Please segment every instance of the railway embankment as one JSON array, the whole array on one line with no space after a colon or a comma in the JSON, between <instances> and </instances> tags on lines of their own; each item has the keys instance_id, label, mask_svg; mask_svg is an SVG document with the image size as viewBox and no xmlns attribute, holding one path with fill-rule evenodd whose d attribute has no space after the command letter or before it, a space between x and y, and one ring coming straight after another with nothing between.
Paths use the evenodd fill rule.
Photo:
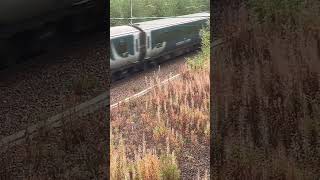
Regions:
<instances>
[{"instance_id":1,"label":"railway embankment","mask_svg":"<svg viewBox=\"0 0 320 180\"><path fill-rule=\"evenodd\" d=\"M1 148L0 155L0 179L101 179L107 179L107 157L108 137L105 132L109 131L106 121L109 115L107 109L109 101L106 91L109 84L104 36L99 36L78 42L67 48L63 53L42 55L24 65L22 64L12 69L2 71L0 93L1 100L0 107L0 144Z\"/></svg>"},{"instance_id":2,"label":"railway embankment","mask_svg":"<svg viewBox=\"0 0 320 180\"><path fill-rule=\"evenodd\" d=\"M149 69L138 73L132 74L128 77L122 80L112 83L110 89L110 104L116 103L141 91L145 90L145 89L150 87L150 86L149 82L151 78L157 77L162 81L167 79L169 74L173 76L179 74L181 71L188 58L194 57L199 52L193 52L188 54L172 59L169 61L159 64L158 67L152 68Z\"/></svg>"},{"instance_id":3,"label":"railway embankment","mask_svg":"<svg viewBox=\"0 0 320 180\"><path fill-rule=\"evenodd\" d=\"M109 175L107 173L109 155L105 152L108 152L109 142L106 132L108 131L108 125L106 122L108 115L105 106L92 113L82 116L75 114L65 117L60 120L61 126L55 128L44 126L38 129L38 133L31 137L25 136L23 142L10 147L5 151L0 153L0 179L23 179L27 178L34 179L108 179Z\"/></svg>"},{"instance_id":4,"label":"railway embankment","mask_svg":"<svg viewBox=\"0 0 320 180\"><path fill-rule=\"evenodd\" d=\"M204 179L209 179L210 155L210 131L209 104L210 100L209 55L210 50L209 33L206 33L205 39L201 53L189 59L180 74L180 77L161 86L157 86L148 94L138 99L129 102L111 110L110 114L111 126L111 151L110 168L111 178L123 178L132 176L141 178L148 177L152 177L155 179L187 179L200 177ZM160 84L161 80L155 77L150 84Z\"/></svg>"},{"instance_id":5,"label":"railway embankment","mask_svg":"<svg viewBox=\"0 0 320 180\"><path fill-rule=\"evenodd\" d=\"M48 53L37 57L31 60L26 63L10 69L4 70L0 72L0 138L13 134L26 128L31 125L45 120L70 108L93 98L106 91L109 83L105 42L105 38L104 34L98 34L94 36L86 38L78 42L73 43L63 50L55 53Z\"/></svg>"}]
</instances>

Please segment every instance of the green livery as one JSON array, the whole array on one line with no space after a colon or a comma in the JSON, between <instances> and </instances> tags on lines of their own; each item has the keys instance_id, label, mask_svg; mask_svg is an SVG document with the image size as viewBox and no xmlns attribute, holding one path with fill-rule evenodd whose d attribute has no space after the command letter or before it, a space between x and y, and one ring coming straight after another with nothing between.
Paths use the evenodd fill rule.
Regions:
<instances>
[{"instance_id":1,"label":"green livery","mask_svg":"<svg viewBox=\"0 0 320 180\"><path fill-rule=\"evenodd\" d=\"M145 65L146 64L159 62L195 49L200 47L201 38L200 35L200 30L208 25L209 13L197 13L176 18L172 18L156 20L144 22L130 26L125 26L111 27L110 36L110 44L111 50L110 65L112 76L119 76L130 69L134 69Z\"/></svg>"}]
</instances>

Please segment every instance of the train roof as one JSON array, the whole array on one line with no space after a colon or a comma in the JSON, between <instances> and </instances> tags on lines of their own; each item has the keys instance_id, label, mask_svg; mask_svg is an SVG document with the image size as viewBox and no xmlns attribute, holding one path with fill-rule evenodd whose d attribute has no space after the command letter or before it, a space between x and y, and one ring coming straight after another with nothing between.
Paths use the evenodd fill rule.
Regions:
<instances>
[{"instance_id":1,"label":"train roof","mask_svg":"<svg viewBox=\"0 0 320 180\"><path fill-rule=\"evenodd\" d=\"M128 34L132 34L140 31L135 28L130 26L114 26L116 27L111 27L110 30L110 37L113 38L111 37L116 37Z\"/></svg>"},{"instance_id":2,"label":"train roof","mask_svg":"<svg viewBox=\"0 0 320 180\"><path fill-rule=\"evenodd\" d=\"M210 13L202 12L204 13L198 13L181 16L175 17L177 18L171 18L161 19L149 21L147 21L134 24L138 26L142 29L146 30L155 29L159 28L164 27L181 24L197 21L202 20L209 19Z\"/></svg>"},{"instance_id":3,"label":"train roof","mask_svg":"<svg viewBox=\"0 0 320 180\"><path fill-rule=\"evenodd\" d=\"M210 13L204 12L202 13L198 13L180 16L179 16L175 18L170 18L154 20L137 23L133 24L144 30L148 30L160 28L165 27L192 22L202 20L209 19ZM110 28L110 38L127 35L127 34L131 34L139 32L140 31L135 28L130 26L116 26Z\"/></svg>"}]
</instances>

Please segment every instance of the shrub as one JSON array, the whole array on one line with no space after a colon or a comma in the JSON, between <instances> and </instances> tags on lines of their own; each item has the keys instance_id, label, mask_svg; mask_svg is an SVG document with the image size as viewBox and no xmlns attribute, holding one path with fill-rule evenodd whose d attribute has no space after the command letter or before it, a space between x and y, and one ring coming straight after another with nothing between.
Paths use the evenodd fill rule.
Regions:
<instances>
[{"instance_id":1,"label":"shrub","mask_svg":"<svg viewBox=\"0 0 320 180\"><path fill-rule=\"evenodd\" d=\"M160 172L160 163L159 158L155 155L150 153L146 153L141 159L137 160L136 164L137 168L137 175L138 175L137 179L144 180L159 180L161 179Z\"/></svg>"},{"instance_id":2,"label":"shrub","mask_svg":"<svg viewBox=\"0 0 320 180\"><path fill-rule=\"evenodd\" d=\"M112 180L120 180L127 179L129 178L128 173L128 165L126 151L124 142L122 138L119 141L119 145L115 146L114 141L111 137L110 154L110 176Z\"/></svg>"},{"instance_id":3,"label":"shrub","mask_svg":"<svg viewBox=\"0 0 320 180\"><path fill-rule=\"evenodd\" d=\"M180 171L177 164L175 154L173 153L171 154L167 154L161 157L161 174L162 180L179 180L180 178Z\"/></svg>"},{"instance_id":4,"label":"shrub","mask_svg":"<svg viewBox=\"0 0 320 180\"><path fill-rule=\"evenodd\" d=\"M208 27L201 29L200 34L201 32L201 52L194 57L192 58L188 58L188 59L187 63L189 68L197 70L198 69L208 68L210 63L210 28Z\"/></svg>"}]
</instances>

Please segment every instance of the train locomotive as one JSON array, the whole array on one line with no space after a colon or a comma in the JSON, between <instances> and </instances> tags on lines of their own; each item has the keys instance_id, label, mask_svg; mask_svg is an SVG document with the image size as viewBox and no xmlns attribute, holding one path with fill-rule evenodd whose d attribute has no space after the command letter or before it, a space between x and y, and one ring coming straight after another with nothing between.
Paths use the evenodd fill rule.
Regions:
<instances>
[{"instance_id":1,"label":"train locomotive","mask_svg":"<svg viewBox=\"0 0 320 180\"><path fill-rule=\"evenodd\" d=\"M204 27L208 26L208 22L210 14L206 12L199 13L176 17L177 18L170 18L148 21L125 26L110 27L110 67L112 79L114 81L122 78L134 71L145 69L146 67L154 65L172 58L200 48L201 40L200 30Z\"/></svg>"},{"instance_id":2,"label":"train locomotive","mask_svg":"<svg viewBox=\"0 0 320 180\"><path fill-rule=\"evenodd\" d=\"M105 19L105 0L0 0L0 67L15 64L18 59L25 54L48 48L48 44L55 41L62 34L72 34L85 31L101 25Z\"/></svg>"}]
</instances>

